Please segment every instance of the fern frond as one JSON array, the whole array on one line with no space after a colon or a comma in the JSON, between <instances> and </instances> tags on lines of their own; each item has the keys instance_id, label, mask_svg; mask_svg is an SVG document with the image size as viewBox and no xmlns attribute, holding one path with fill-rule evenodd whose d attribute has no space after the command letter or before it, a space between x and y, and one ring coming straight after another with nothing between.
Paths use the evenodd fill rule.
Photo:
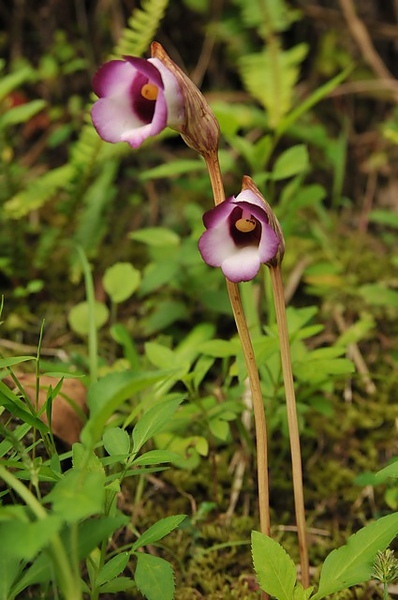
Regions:
<instances>
[{"instance_id":1,"label":"fern frond","mask_svg":"<svg viewBox=\"0 0 398 600\"><path fill-rule=\"evenodd\" d=\"M245 87L250 94L260 102L268 113L270 128L276 128L284 117L292 108L294 91L299 75L301 64L307 53L308 49L307 44L300 44L288 50L277 49L276 56L267 49L261 53L244 56L239 61L239 69Z\"/></svg>"},{"instance_id":2,"label":"fern frond","mask_svg":"<svg viewBox=\"0 0 398 600\"><path fill-rule=\"evenodd\" d=\"M118 58L124 55L128 55L141 56L146 50L153 39L167 8L169 0L143 0L141 9L135 9L128 21L128 27L124 29L121 37L115 49L114 55Z\"/></svg>"},{"instance_id":3,"label":"fern frond","mask_svg":"<svg viewBox=\"0 0 398 600\"><path fill-rule=\"evenodd\" d=\"M59 190L64 188L69 182L73 176L74 170L70 164L67 164L49 171L32 182L23 190L19 192L4 204L3 209L3 216L8 219L19 219L25 216L31 211L39 209L56 194Z\"/></svg>"}]
</instances>

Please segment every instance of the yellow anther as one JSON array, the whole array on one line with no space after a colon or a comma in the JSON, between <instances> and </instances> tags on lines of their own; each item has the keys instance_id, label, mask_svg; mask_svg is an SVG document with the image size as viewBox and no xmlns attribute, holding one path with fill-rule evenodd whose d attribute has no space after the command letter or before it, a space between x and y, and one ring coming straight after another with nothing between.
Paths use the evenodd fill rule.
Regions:
<instances>
[{"instance_id":1,"label":"yellow anther","mask_svg":"<svg viewBox=\"0 0 398 600\"><path fill-rule=\"evenodd\" d=\"M151 83L146 83L148 84L144 84L141 90L141 94L145 99L150 100L152 101L157 99L158 94L159 90L157 86Z\"/></svg>"},{"instance_id":2,"label":"yellow anther","mask_svg":"<svg viewBox=\"0 0 398 600\"><path fill-rule=\"evenodd\" d=\"M242 219L237 220L235 224L236 229L237 229L241 232L247 233L253 231L256 227L256 222L253 218L249 219L244 219L240 218Z\"/></svg>"}]
</instances>

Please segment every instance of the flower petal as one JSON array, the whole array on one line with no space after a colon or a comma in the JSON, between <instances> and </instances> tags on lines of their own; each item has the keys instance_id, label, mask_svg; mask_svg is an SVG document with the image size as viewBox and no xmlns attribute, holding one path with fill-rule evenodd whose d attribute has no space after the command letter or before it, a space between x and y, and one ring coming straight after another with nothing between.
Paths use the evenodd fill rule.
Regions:
<instances>
[{"instance_id":1,"label":"flower petal","mask_svg":"<svg viewBox=\"0 0 398 600\"><path fill-rule=\"evenodd\" d=\"M231 203L234 201L234 197L230 197L223 202L212 209L206 212L203 216L203 222L207 230L208 229L216 227L225 220L226 220L233 210L235 206Z\"/></svg>"},{"instance_id":2,"label":"flower petal","mask_svg":"<svg viewBox=\"0 0 398 600\"><path fill-rule=\"evenodd\" d=\"M93 87L94 91L98 97L117 96L129 93L132 81L138 71L129 63L122 60L114 60L106 63L100 67L93 77Z\"/></svg>"},{"instance_id":3,"label":"flower petal","mask_svg":"<svg viewBox=\"0 0 398 600\"><path fill-rule=\"evenodd\" d=\"M262 263L267 263L273 259L277 254L280 243L279 239L274 231L269 224L262 223L262 232L258 248L259 258Z\"/></svg>"},{"instance_id":4,"label":"flower petal","mask_svg":"<svg viewBox=\"0 0 398 600\"><path fill-rule=\"evenodd\" d=\"M221 265L222 272L232 282L237 283L251 280L257 275L261 263L257 247L249 246L238 249L224 260Z\"/></svg>"},{"instance_id":5,"label":"flower petal","mask_svg":"<svg viewBox=\"0 0 398 600\"><path fill-rule=\"evenodd\" d=\"M199 250L204 261L211 266L216 267L220 267L224 261L233 253L235 252L236 247L233 240L230 235L228 222L226 221L217 228L208 230L203 233L198 243Z\"/></svg>"}]
</instances>

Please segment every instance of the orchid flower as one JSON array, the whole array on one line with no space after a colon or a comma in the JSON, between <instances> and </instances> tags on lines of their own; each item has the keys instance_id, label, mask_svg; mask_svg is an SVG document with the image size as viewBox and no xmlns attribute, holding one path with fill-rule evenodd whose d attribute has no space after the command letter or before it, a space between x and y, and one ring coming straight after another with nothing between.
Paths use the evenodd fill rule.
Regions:
<instances>
[{"instance_id":1,"label":"orchid flower","mask_svg":"<svg viewBox=\"0 0 398 600\"><path fill-rule=\"evenodd\" d=\"M94 91L100 97L93 106L91 111L93 123L100 137L106 141L114 143L122 141L128 142L133 148L139 147L147 138L158 134L167 126L177 129L185 122L185 115L183 97L177 79L170 70L157 58L144 59L135 57L125 56L123 60L113 60L104 64L96 73L93 80Z\"/></svg>"},{"instance_id":2,"label":"orchid flower","mask_svg":"<svg viewBox=\"0 0 398 600\"><path fill-rule=\"evenodd\" d=\"M250 185L235 197L231 197L204 214L203 220L206 230L199 240L199 249L203 259L208 265L215 267L221 267L223 274L231 281L235 283L252 280L259 271L261 264L271 264L283 250L283 240L279 228L274 226L273 213L270 220L269 206L262 197L254 185Z\"/></svg>"}]
</instances>

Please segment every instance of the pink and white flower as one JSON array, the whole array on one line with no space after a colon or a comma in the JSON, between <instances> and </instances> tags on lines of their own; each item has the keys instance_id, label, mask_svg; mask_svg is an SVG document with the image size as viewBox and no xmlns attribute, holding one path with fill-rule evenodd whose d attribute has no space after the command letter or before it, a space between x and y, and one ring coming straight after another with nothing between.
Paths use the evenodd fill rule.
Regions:
<instances>
[{"instance_id":1,"label":"pink and white flower","mask_svg":"<svg viewBox=\"0 0 398 600\"><path fill-rule=\"evenodd\" d=\"M212 267L221 267L223 274L231 281L235 283L252 280L260 270L260 265L269 263L275 259L281 246L281 240L270 225L266 207L260 196L251 189L244 189L238 196L229 198L204 214L203 219L206 230L199 239L199 250L204 261Z\"/></svg>"},{"instance_id":2,"label":"pink and white flower","mask_svg":"<svg viewBox=\"0 0 398 600\"><path fill-rule=\"evenodd\" d=\"M157 58L146 59L126 56L123 60L113 60L104 64L96 73L93 80L93 88L99 98L93 106L91 112L93 124L101 138L112 143L123 141L127 142L134 148L139 147L148 137L157 135L167 126L178 130L185 120L184 102L180 88L176 78L166 66Z\"/></svg>"}]
</instances>

